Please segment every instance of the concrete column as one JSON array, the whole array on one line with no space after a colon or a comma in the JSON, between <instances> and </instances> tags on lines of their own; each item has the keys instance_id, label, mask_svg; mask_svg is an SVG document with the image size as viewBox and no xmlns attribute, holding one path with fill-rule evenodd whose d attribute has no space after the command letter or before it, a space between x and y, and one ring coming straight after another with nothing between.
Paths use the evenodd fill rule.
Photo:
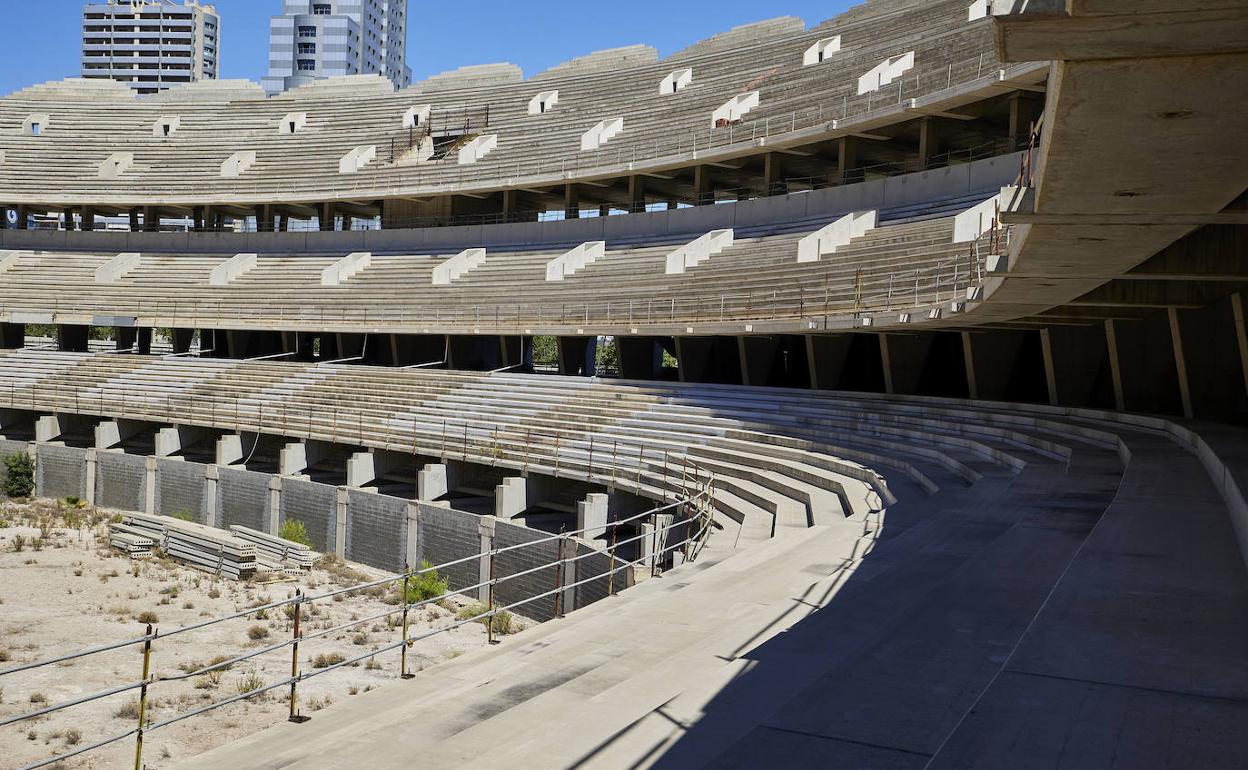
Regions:
<instances>
[{"instance_id":1,"label":"concrete column","mask_svg":"<svg viewBox=\"0 0 1248 770\"><path fill-rule=\"evenodd\" d=\"M495 517L503 519L511 519L523 514L528 507L528 500L527 479L523 477L508 477L495 487L495 506L494 513Z\"/></svg>"},{"instance_id":2,"label":"concrete column","mask_svg":"<svg viewBox=\"0 0 1248 770\"><path fill-rule=\"evenodd\" d=\"M57 441L62 435L61 415L52 414L39 416L36 421L35 430L35 439L36 443L51 443Z\"/></svg>"},{"instance_id":3,"label":"concrete column","mask_svg":"<svg viewBox=\"0 0 1248 770\"><path fill-rule=\"evenodd\" d=\"M136 208L132 208L129 213L130 232L139 232L141 228L140 223L140 209Z\"/></svg>"},{"instance_id":4,"label":"concrete column","mask_svg":"<svg viewBox=\"0 0 1248 770\"><path fill-rule=\"evenodd\" d=\"M219 467L215 465L207 465L205 472L205 485L203 517L205 525L214 527L219 526L217 514L217 500L219 484Z\"/></svg>"},{"instance_id":5,"label":"concrete column","mask_svg":"<svg viewBox=\"0 0 1248 770\"><path fill-rule=\"evenodd\" d=\"M484 583L490 579L489 570L489 553L494 547L495 525L497 520L492 517L481 517L479 521L480 549L481 557L479 561L479 583ZM478 589L478 601L487 602L489 598L489 586L481 585Z\"/></svg>"},{"instance_id":6,"label":"concrete column","mask_svg":"<svg viewBox=\"0 0 1248 770\"><path fill-rule=\"evenodd\" d=\"M1244 383L1248 392L1248 329L1245 325L1245 313L1241 294L1237 292L1231 295L1231 302L1237 342Z\"/></svg>"},{"instance_id":7,"label":"concrete column","mask_svg":"<svg viewBox=\"0 0 1248 770\"><path fill-rule=\"evenodd\" d=\"M979 395L975 371L972 346L972 338L970 332L963 331L961 335L969 397L974 400L978 399Z\"/></svg>"},{"instance_id":8,"label":"concrete column","mask_svg":"<svg viewBox=\"0 0 1248 770\"><path fill-rule=\"evenodd\" d=\"M939 153L939 138L937 132L937 118L928 116L921 119L919 127L919 156L922 169L926 169L931 157Z\"/></svg>"},{"instance_id":9,"label":"concrete column","mask_svg":"<svg viewBox=\"0 0 1248 770\"><path fill-rule=\"evenodd\" d=\"M58 350L62 352L89 352L89 325L74 325L60 324L56 326Z\"/></svg>"},{"instance_id":10,"label":"concrete column","mask_svg":"<svg viewBox=\"0 0 1248 770\"><path fill-rule=\"evenodd\" d=\"M850 136L839 138L838 146L837 179L843 182L849 181L850 172L856 168L858 163L857 156L857 138Z\"/></svg>"},{"instance_id":11,"label":"concrete column","mask_svg":"<svg viewBox=\"0 0 1248 770\"><path fill-rule=\"evenodd\" d=\"M888 338L886 334L879 334L879 341L882 364L882 370L884 382L884 389L886 394L894 394L894 387L891 362L888 343Z\"/></svg>"},{"instance_id":12,"label":"concrete column","mask_svg":"<svg viewBox=\"0 0 1248 770\"><path fill-rule=\"evenodd\" d=\"M323 455L325 445L321 442L311 441L290 442L279 450L279 474L282 476L306 478L307 470L318 462Z\"/></svg>"},{"instance_id":13,"label":"concrete column","mask_svg":"<svg viewBox=\"0 0 1248 770\"><path fill-rule=\"evenodd\" d=\"M502 194L502 211L505 222L511 222L516 215L517 199L517 191L513 190L504 190Z\"/></svg>"},{"instance_id":14,"label":"concrete column","mask_svg":"<svg viewBox=\"0 0 1248 770\"><path fill-rule=\"evenodd\" d=\"M154 514L156 497L158 458L150 456L146 458L145 475L145 483L144 506L143 511L148 514Z\"/></svg>"},{"instance_id":15,"label":"concrete column","mask_svg":"<svg viewBox=\"0 0 1248 770\"><path fill-rule=\"evenodd\" d=\"M75 218L75 209L71 207L64 209L63 216L64 231L73 231L76 229Z\"/></svg>"},{"instance_id":16,"label":"concrete column","mask_svg":"<svg viewBox=\"0 0 1248 770\"><path fill-rule=\"evenodd\" d=\"M675 352L675 356L677 360L677 369L678 381L682 383L687 382L688 374L685 358L682 354L682 343L680 337L674 337L673 342Z\"/></svg>"},{"instance_id":17,"label":"concrete column","mask_svg":"<svg viewBox=\"0 0 1248 770\"><path fill-rule=\"evenodd\" d=\"M84 231L94 231L96 211L92 208L88 207L83 207L81 211L82 220L81 225L81 229Z\"/></svg>"},{"instance_id":18,"label":"concrete column","mask_svg":"<svg viewBox=\"0 0 1248 770\"><path fill-rule=\"evenodd\" d=\"M335 221L334 204L329 202L318 204L318 211L319 227L321 231L334 231L336 228Z\"/></svg>"},{"instance_id":19,"label":"concrete column","mask_svg":"<svg viewBox=\"0 0 1248 770\"><path fill-rule=\"evenodd\" d=\"M95 505L96 501L96 481L98 461L97 449L87 449L85 457L85 465L84 498L89 505Z\"/></svg>"},{"instance_id":20,"label":"concrete column","mask_svg":"<svg viewBox=\"0 0 1248 770\"><path fill-rule=\"evenodd\" d=\"M564 205L565 219L571 220L579 218L579 191L575 184L570 183L565 185Z\"/></svg>"},{"instance_id":21,"label":"concrete column","mask_svg":"<svg viewBox=\"0 0 1248 770\"><path fill-rule=\"evenodd\" d=\"M270 477L268 485L269 493L269 507L266 525L266 531L270 534L276 536L280 527L279 523L281 506L282 477Z\"/></svg>"},{"instance_id":22,"label":"concrete column","mask_svg":"<svg viewBox=\"0 0 1248 770\"><path fill-rule=\"evenodd\" d=\"M119 445L124 441L142 432L146 425L136 420L103 420L94 427L95 443L95 449L103 451L120 451Z\"/></svg>"},{"instance_id":23,"label":"concrete column","mask_svg":"<svg viewBox=\"0 0 1248 770\"><path fill-rule=\"evenodd\" d=\"M815 390L820 390L820 382L818 374L817 358L815 346L815 340L814 335L807 334L804 339L807 358L807 362L810 378L810 389Z\"/></svg>"},{"instance_id":24,"label":"concrete column","mask_svg":"<svg viewBox=\"0 0 1248 770\"><path fill-rule=\"evenodd\" d=\"M381 453L370 451L353 453L347 461L347 487L376 491L374 487L368 487L395 468L398 463L398 458L407 456L387 452Z\"/></svg>"},{"instance_id":25,"label":"concrete column","mask_svg":"<svg viewBox=\"0 0 1248 770\"><path fill-rule=\"evenodd\" d=\"M228 434L220 437L216 444L216 465L225 466L233 466L242 469L246 467L243 461L248 454L244 450L241 434Z\"/></svg>"},{"instance_id":26,"label":"concrete column","mask_svg":"<svg viewBox=\"0 0 1248 770\"><path fill-rule=\"evenodd\" d=\"M645 193L645 178L637 175L629 176L628 183L629 207L630 213L640 213L645 211L646 204Z\"/></svg>"},{"instance_id":27,"label":"concrete column","mask_svg":"<svg viewBox=\"0 0 1248 770\"><path fill-rule=\"evenodd\" d=\"M1049 403L1054 406L1058 405L1058 396L1051 339L1050 331L1046 328L1040 330L1041 347L1047 386Z\"/></svg>"},{"instance_id":28,"label":"concrete column","mask_svg":"<svg viewBox=\"0 0 1248 770\"><path fill-rule=\"evenodd\" d=\"M593 539L605 535L609 514L609 495L602 493L591 493L577 503L577 510L576 529L583 532L580 536L585 539Z\"/></svg>"},{"instance_id":29,"label":"concrete column","mask_svg":"<svg viewBox=\"0 0 1248 770\"><path fill-rule=\"evenodd\" d=\"M198 232L204 231L205 227L205 208L201 206L192 208L192 221L194 230Z\"/></svg>"},{"instance_id":30,"label":"concrete column","mask_svg":"<svg viewBox=\"0 0 1248 770\"><path fill-rule=\"evenodd\" d=\"M449 463L432 463L424 466L418 473L418 483L417 496L418 500L426 502L433 502L446 495L456 487L457 475L452 468Z\"/></svg>"},{"instance_id":31,"label":"concrete column","mask_svg":"<svg viewBox=\"0 0 1248 770\"><path fill-rule=\"evenodd\" d=\"M1168 312L1176 369L1184 416L1189 419L1194 418L1194 413L1180 327L1177 308L1169 307Z\"/></svg>"},{"instance_id":32,"label":"concrete column","mask_svg":"<svg viewBox=\"0 0 1248 770\"><path fill-rule=\"evenodd\" d=\"M407 530L405 548L405 563L412 569L420 567L420 509L418 501L410 501L407 510Z\"/></svg>"},{"instance_id":33,"label":"concrete column","mask_svg":"<svg viewBox=\"0 0 1248 770\"><path fill-rule=\"evenodd\" d=\"M764 155L764 195L781 195L787 193L787 185L783 185L783 157L780 153L769 152Z\"/></svg>"},{"instance_id":34,"label":"concrete column","mask_svg":"<svg viewBox=\"0 0 1248 770\"><path fill-rule=\"evenodd\" d=\"M1008 134L1014 148L1022 147L1024 131L1029 127L1023 125L1022 102L1022 96L1020 92L1014 92L1009 98L1009 117Z\"/></svg>"},{"instance_id":35,"label":"concrete column","mask_svg":"<svg viewBox=\"0 0 1248 770\"><path fill-rule=\"evenodd\" d=\"M188 426L173 426L159 429L155 437L155 456L161 458L170 458L177 459L176 456L208 435L209 431L205 429Z\"/></svg>"},{"instance_id":36,"label":"concrete column","mask_svg":"<svg viewBox=\"0 0 1248 770\"><path fill-rule=\"evenodd\" d=\"M710 168L705 165L697 165L694 169L694 185L696 197L696 205L700 206L714 204L714 197L713 182L711 178Z\"/></svg>"},{"instance_id":37,"label":"concrete column","mask_svg":"<svg viewBox=\"0 0 1248 770\"><path fill-rule=\"evenodd\" d=\"M746 339L744 336L737 336L738 358L740 370L740 375L742 384L747 386L751 385L750 371L748 364L748 355Z\"/></svg>"},{"instance_id":38,"label":"concrete column","mask_svg":"<svg viewBox=\"0 0 1248 770\"><path fill-rule=\"evenodd\" d=\"M1111 373L1116 409L1122 412L1126 410L1122 373L1121 369L1114 321L1110 319L1105 319L1104 324L1108 356Z\"/></svg>"},{"instance_id":39,"label":"concrete column","mask_svg":"<svg viewBox=\"0 0 1248 770\"><path fill-rule=\"evenodd\" d=\"M174 353L188 353L194 337L194 329L187 329L176 328L171 330L171 343Z\"/></svg>"},{"instance_id":40,"label":"concrete column","mask_svg":"<svg viewBox=\"0 0 1248 770\"><path fill-rule=\"evenodd\" d=\"M24 346L25 342L25 324L4 323L0 323L0 349L18 349Z\"/></svg>"},{"instance_id":41,"label":"concrete column","mask_svg":"<svg viewBox=\"0 0 1248 770\"><path fill-rule=\"evenodd\" d=\"M145 206L143 209L143 230L147 232L155 232L159 230L159 226L161 213L159 207Z\"/></svg>"}]
</instances>

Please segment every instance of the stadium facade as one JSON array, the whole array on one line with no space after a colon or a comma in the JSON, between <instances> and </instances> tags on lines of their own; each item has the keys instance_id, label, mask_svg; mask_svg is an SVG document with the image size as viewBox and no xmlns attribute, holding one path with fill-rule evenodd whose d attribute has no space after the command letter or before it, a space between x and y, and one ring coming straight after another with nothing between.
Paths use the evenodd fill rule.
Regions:
<instances>
[{"instance_id":1,"label":"stadium facade","mask_svg":"<svg viewBox=\"0 0 1248 770\"><path fill-rule=\"evenodd\" d=\"M19 225L0 234L0 447L33 453L39 493L155 512L175 505L203 524L270 530L297 518L318 549L394 572L427 558L455 566L451 584L491 604L497 579L512 580L505 602L541 602L535 632L317 714L314 728L285 724L188 761L188 769L278 764L349 766L366 743L374 766L667 767L1239 767L1248 749L1248 584L1247 423L1248 155L1238 145L1248 121L1227 91L1248 80L1248 4L1021 2L874 0L814 26L786 17L732 29L663 58L645 45L592 53L527 78L509 63L462 68L398 90L380 74L320 79L271 97L253 83L197 84L139 101L123 87L75 80L36 86L0 99L1 200ZM129 232L99 232L97 217L128 216ZM109 142L86 143L107 120Z\"/></svg>"}]
</instances>

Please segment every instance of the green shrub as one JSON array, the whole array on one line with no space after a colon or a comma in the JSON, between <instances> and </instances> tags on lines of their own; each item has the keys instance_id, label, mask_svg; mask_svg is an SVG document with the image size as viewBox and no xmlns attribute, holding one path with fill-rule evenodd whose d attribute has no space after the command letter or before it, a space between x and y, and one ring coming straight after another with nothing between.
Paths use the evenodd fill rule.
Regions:
<instances>
[{"instance_id":1,"label":"green shrub","mask_svg":"<svg viewBox=\"0 0 1248 770\"><path fill-rule=\"evenodd\" d=\"M456 615L457 619L461 621L479 617L477 621L491 628L496 635L506 635L518 630L513 627L513 617L511 613L505 610L500 610L492 617L485 614L490 610L486 604L476 603L467 606L459 610Z\"/></svg>"},{"instance_id":2,"label":"green shrub","mask_svg":"<svg viewBox=\"0 0 1248 770\"><path fill-rule=\"evenodd\" d=\"M34 460L26 453L19 452L4 456L3 461L7 474L3 483L3 493L10 498L25 498L31 496L34 490Z\"/></svg>"},{"instance_id":3,"label":"green shrub","mask_svg":"<svg viewBox=\"0 0 1248 770\"><path fill-rule=\"evenodd\" d=\"M279 530L278 536L283 539L298 543L308 547L312 547L312 543L307 533L304 523L296 519L287 519L281 526Z\"/></svg>"},{"instance_id":4,"label":"green shrub","mask_svg":"<svg viewBox=\"0 0 1248 770\"><path fill-rule=\"evenodd\" d=\"M189 511L183 510L178 510L166 515L172 518L189 522L194 522L194 516Z\"/></svg>"},{"instance_id":5,"label":"green shrub","mask_svg":"<svg viewBox=\"0 0 1248 770\"><path fill-rule=\"evenodd\" d=\"M241 677L237 687L239 694L245 694L253 692L263 687L265 683L256 673L250 673Z\"/></svg>"},{"instance_id":6,"label":"green shrub","mask_svg":"<svg viewBox=\"0 0 1248 770\"><path fill-rule=\"evenodd\" d=\"M430 561L424 560L421 564L421 569L428 571L412 576L407 582L406 603L411 604L441 596L447 592L449 587L449 578L442 578L437 571L431 569Z\"/></svg>"},{"instance_id":7,"label":"green shrub","mask_svg":"<svg viewBox=\"0 0 1248 770\"><path fill-rule=\"evenodd\" d=\"M13 552L20 552L24 549L26 542L25 536L20 535L15 535L12 542Z\"/></svg>"}]
</instances>

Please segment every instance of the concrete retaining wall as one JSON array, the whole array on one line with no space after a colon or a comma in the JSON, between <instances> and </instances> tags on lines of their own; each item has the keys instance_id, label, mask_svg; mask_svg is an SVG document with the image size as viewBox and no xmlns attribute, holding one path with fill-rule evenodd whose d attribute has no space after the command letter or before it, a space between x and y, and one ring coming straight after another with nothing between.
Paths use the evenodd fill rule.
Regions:
<instances>
[{"instance_id":1,"label":"concrete retaining wall","mask_svg":"<svg viewBox=\"0 0 1248 770\"><path fill-rule=\"evenodd\" d=\"M189 512L197 523L205 523L205 466L200 464L166 460L162 460L157 463L157 479L153 512L158 514L169 515L179 512Z\"/></svg>"},{"instance_id":2,"label":"concrete retaining wall","mask_svg":"<svg viewBox=\"0 0 1248 770\"><path fill-rule=\"evenodd\" d=\"M336 491L334 487L316 483L286 478L282 480L282 492L280 500L279 526L289 518L297 519L304 524L315 550L323 552L334 552L335 532Z\"/></svg>"},{"instance_id":3,"label":"concrete retaining wall","mask_svg":"<svg viewBox=\"0 0 1248 770\"><path fill-rule=\"evenodd\" d=\"M404 566L405 546L407 539L407 519L408 501L401 499L358 490L349 490L348 495L348 508L346 558L393 572L401 572ZM470 554L466 551L460 557Z\"/></svg>"},{"instance_id":4,"label":"concrete retaining wall","mask_svg":"<svg viewBox=\"0 0 1248 770\"><path fill-rule=\"evenodd\" d=\"M145 511L147 462L145 457L109 452L99 452L97 456L97 471L95 481L95 504L102 507L131 511Z\"/></svg>"},{"instance_id":5,"label":"concrete retaining wall","mask_svg":"<svg viewBox=\"0 0 1248 770\"><path fill-rule=\"evenodd\" d=\"M269 492L268 484L270 476L266 474L220 467L218 493L216 497L217 515L215 519L223 528L232 525L240 525L267 532Z\"/></svg>"},{"instance_id":6,"label":"concrete retaining wall","mask_svg":"<svg viewBox=\"0 0 1248 770\"><path fill-rule=\"evenodd\" d=\"M45 444L37 447L35 479L36 479L36 496L52 498L62 498L70 496L86 497L86 450Z\"/></svg>"}]
</instances>

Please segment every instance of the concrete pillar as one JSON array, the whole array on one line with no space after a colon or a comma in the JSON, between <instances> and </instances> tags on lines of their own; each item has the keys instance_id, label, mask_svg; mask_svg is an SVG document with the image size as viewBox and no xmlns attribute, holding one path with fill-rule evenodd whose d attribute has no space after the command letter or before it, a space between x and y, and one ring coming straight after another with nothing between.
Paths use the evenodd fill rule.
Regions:
<instances>
[{"instance_id":1,"label":"concrete pillar","mask_svg":"<svg viewBox=\"0 0 1248 770\"><path fill-rule=\"evenodd\" d=\"M194 231L201 232L205 230L205 208L201 206L197 206L192 209L192 224Z\"/></svg>"},{"instance_id":2,"label":"concrete pillar","mask_svg":"<svg viewBox=\"0 0 1248 770\"><path fill-rule=\"evenodd\" d=\"M121 451L119 445L126 440L142 432L146 427L144 423L131 420L118 419L101 421L94 427L95 443L95 449L103 451Z\"/></svg>"},{"instance_id":3,"label":"concrete pillar","mask_svg":"<svg viewBox=\"0 0 1248 770\"><path fill-rule=\"evenodd\" d=\"M747 386L751 385L750 370L748 362L748 352L747 348L746 337L742 336L737 337L738 356L740 368L741 383Z\"/></svg>"},{"instance_id":4,"label":"concrete pillar","mask_svg":"<svg viewBox=\"0 0 1248 770\"><path fill-rule=\"evenodd\" d=\"M407 510L407 529L405 547L405 563L412 569L418 568L421 562L420 557L420 507L418 501L410 501Z\"/></svg>"},{"instance_id":5,"label":"concrete pillar","mask_svg":"<svg viewBox=\"0 0 1248 770\"><path fill-rule=\"evenodd\" d=\"M517 202L517 191L513 190L504 190L502 193L502 212L504 216L504 222L512 222L516 214Z\"/></svg>"},{"instance_id":6,"label":"concrete pillar","mask_svg":"<svg viewBox=\"0 0 1248 770\"><path fill-rule=\"evenodd\" d=\"M700 206L705 205L709 205L714 203L714 191L710 168L705 165L697 165L694 169L694 184L696 199L696 205Z\"/></svg>"},{"instance_id":7,"label":"concrete pillar","mask_svg":"<svg viewBox=\"0 0 1248 770\"><path fill-rule=\"evenodd\" d=\"M857 139L851 135L838 139L837 179L843 183L850 181L851 172L856 169L858 164Z\"/></svg>"},{"instance_id":8,"label":"concrete pillar","mask_svg":"<svg viewBox=\"0 0 1248 770\"><path fill-rule=\"evenodd\" d=\"M815 345L815 336L807 334L804 339L806 350L807 360L807 364L810 376L810 389L815 390L820 390L820 381L818 371L818 362Z\"/></svg>"},{"instance_id":9,"label":"concrete pillar","mask_svg":"<svg viewBox=\"0 0 1248 770\"><path fill-rule=\"evenodd\" d=\"M787 194L787 187L783 181L783 157L780 153L769 152L764 155L764 194L769 196Z\"/></svg>"},{"instance_id":10,"label":"concrete pillar","mask_svg":"<svg viewBox=\"0 0 1248 770\"><path fill-rule=\"evenodd\" d=\"M675 351L675 356L677 360L677 373L679 382L684 383L688 381L688 373L684 355L683 355L681 338L676 336L673 340L673 344Z\"/></svg>"},{"instance_id":11,"label":"concrete pillar","mask_svg":"<svg viewBox=\"0 0 1248 770\"><path fill-rule=\"evenodd\" d=\"M62 352L89 352L89 325L74 325L60 324L56 326L58 350Z\"/></svg>"},{"instance_id":12,"label":"concrete pillar","mask_svg":"<svg viewBox=\"0 0 1248 770\"><path fill-rule=\"evenodd\" d=\"M597 337L557 337L559 360L559 374L569 376L581 375L594 377L596 373L596 359Z\"/></svg>"},{"instance_id":13,"label":"concrete pillar","mask_svg":"<svg viewBox=\"0 0 1248 770\"><path fill-rule=\"evenodd\" d=\"M1050 331L1046 328L1040 330L1042 353L1048 394L1049 404L1056 406L1058 402L1058 395Z\"/></svg>"},{"instance_id":14,"label":"concrete pillar","mask_svg":"<svg viewBox=\"0 0 1248 770\"><path fill-rule=\"evenodd\" d=\"M333 231L336 229L334 208L334 204L329 202L318 204L318 209L319 229L322 231Z\"/></svg>"},{"instance_id":15,"label":"concrete pillar","mask_svg":"<svg viewBox=\"0 0 1248 770\"><path fill-rule=\"evenodd\" d=\"M18 349L24 346L25 338L25 324L4 323L0 323L0 349Z\"/></svg>"},{"instance_id":16,"label":"concrete pillar","mask_svg":"<svg viewBox=\"0 0 1248 770\"><path fill-rule=\"evenodd\" d=\"M1116 408L1121 412L1126 410L1123 382L1114 321L1107 318L1104 322L1107 349Z\"/></svg>"},{"instance_id":17,"label":"concrete pillar","mask_svg":"<svg viewBox=\"0 0 1248 770\"><path fill-rule=\"evenodd\" d=\"M88 505L94 505L96 501L96 481L98 465L98 459L97 450L93 449L87 449L85 456L85 470L84 493L83 497L86 501Z\"/></svg>"},{"instance_id":18,"label":"concrete pillar","mask_svg":"<svg viewBox=\"0 0 1248 770\"><path fill-rule=\"evenodd\" d=\"M185 353L189 352L194 336L195 330L191 329L175 328L171 330L171 343L174 353Z\"/></svg>"},{"instance_id":19,"label":"concrete pillar","mask_svg":"<svg viewBox=\"0 0 1248 770\"><path fill-rule=\"evenodd\" d=\"M1017 149L1024 144L1024 132L1029 128L1023 124L1024 118L1022 111L1022 94L1014 91L1009 98L1009 118L1008 133L1013 148Z\"/></svg>"},{"instance_id":20,"label":"concrete pillar","mask_svg":"<svg viewBox=\"0 0 1248 770\"><path fill-rule=\"evenodd\" d=\"M242 469L246 467L244 461L248 455L251 447L244 448L243 437L239 434L227 434L218 438L216 445L216 465L223 466L232 466Z\"/></svg>"},{"instance_id":21,"label":"concrete pillar","mask_svg":"<svg viewBox=\"0 0 1248 770\"><path fill-rule=\"evenodd\" d=\"M172 426L159 429L155 437L155 456L161 458L173 458L208 435L209 431L205 429L188 426Z\"/></svg>"},{"instance_id":22,"label":"concrete pillar","mask_svg":"<svg viewBox=\"0 0 1248 770\"><path fill-rule=\"evenodd\" d=\"M484 584L490 579L490 562L489 553L494 547L495 530L496 518L483 516L478 520L480 541L479 578L478 582ZM489 586L481 585L478 589L478 601L487 602L489 598Z\"/></svg>"},{"instance_id":23,"label":"concrete pillar","mask_svg":"<svg viewBox=\"0 0 1248 770\"><path fill-rule=\"evenodd\" d=\"M73 231L76 229L75 218L75 210L73 207L68 207L62 213L64 231Z\"/></svg>"},{"instance_id":24,"label":"concrete pillar","mask_svg":"<svg viewBox=\"0 0 1248 770\"><path fill-rule=\"evenodd\" d=\"M1194 418L1194 413L1180 327L1177 308L1169 307L1168 314L1176 369L1184 416L1189 419Z\"/></svg>"},{"instance_id":25,"label":"concrete pillar","mask_svg":"<svg viewBox=\"0 0 1248 770\"><path fill-rule=\"evenodd\" d=\"M920 120L919 131L919 153L920 165L923 170L927 168L931 158L939 153L939 139L937 131L937 119L928 115Z\"/></svg>"},{"instance_id":26,"label":"concrete pillar","mask_svg":"<svg viewBox=\"0 0 1248 770\"><path fill-rule=\"evenodd\" d=\"M282 477L270 477L268 485L269 493L269 502L267 519L266 524L266 532L277 537L280 527L279 523L281 506Z\"/></svg>"},{"instance_id":27,"label":"concrete pillar","mask_svg":"<svg viewBox=\"0 0 1248 770\"><path fill-rule=\"evenodd\" d=\"M347 486L356 489L368 489L375 492L375 487L368 487L393 469L398 465L400 457L406 457L406 455L398 455L388 452L380 452L368 451L354 453L349 458L347 464Z\"/></svg>"},{"instance_id":28,"label":"concrete pillar","mask_svg":"<svg viewBox=\"0 0 1248 770\"><path fill-rule=\"evenodd\" d=\"M433 502L447 495L457 484L457 474L449 463L432 463L424 466L418 473L417 497L419 501Z\"/></svg>"},{"instance_id":29,"label":"concrete pillar","mask_svg":"<svg viewBox=\"0 0 1248 770\"><path fill-rule=\"evenodd\" d=\"M157 483L158 458L150 456L146 458L145 475L145 488L143 512L150 514L155 514L155 506Z\"/></svg>"},{"instance_id":30,"label":"concrete pillar","mask_svg":"<svg viewBox=\"0 0 1248 770\"><path fill-rule=\"evenodd\" d=\"M322 458L327 447L324 443L315 441L298 441L285 444L279 451L279 472L280 476L299 477L306 477L308 469L315 465Z\"/></svg>"},{"instance_id":31,"label":"concrete pillar","mask_svg":"<svg viewBox=\"0 0 1248 770\"><path fill-rule=\"evenodd\" d=\"M1248 391L1248 329L1245 325L1245 313L1241 293L1237 292L1230 297L1241 368L1246 391Z\"/></svg>"},{"instance_id":32,"label":"concrete pillar","mask_svg":"<svg viewBox=\"0 0 1248 770\"><path fill-rule=\"evenodd\" d=\"M149 206L143 207L143 230L147 232L155 232L159 230L160 218L161 215L159 207Z\"/></svg>"},{"instance_id":33,"label":"concrete pillar","mask_svg":"<svg viewBox=\"0 0 1248 770\"><path fill-rule=\"evenodd\" d=\"M206 525L215 527L219 525L217 514L217 500L219 484L219 467L215 465L208 465L205 470L205 483L203 520Z\"/></svg>"},{"instance_id":34,"label":"concrete pillar","mask_svg":"<svg viewBox=\"0 0 1248 770\"><path fill-rule=\"evenodd\" d=\"M593 539L605 535L609 512L609 495L602 493L591 493L577 503L577 510L576 529L581 532L580 537L584 539Z\"/></svg>"},{"instance_id":35,"label":"concrete pillar","mask_svg":"<svg viewBox=\"0 0 1248 770\"><path fill-rule=\"evenodd\" d=\"M36 421L35 430L35 441L38 443L51 443L57 441L62 435L61 415L40 415Z\"/></svg>"},{"instance_id":36,"label":"concrete pillar","mask_svg":"<svg viewBox=\"0 0 1248 770\"><path fill-rule=\"evenodd\" d=\"M140 208L132 208L129 213L129 223L131 232L139 232L141 228L140 221Z\"/></svg>"},{"instance_id":37,"label":"concrete pillar","mask_svg":"<svg viewBox=\"0 0 1248 770\"><path fill-rule=\"evenodd\" d=\"M527 479L523 477L508 477L495 487L495 503L494 516L503 519L511 519L521 515L529 508L528 501Z\"/></svg>"},{"instance_id":38,"label":"concrete pillar","mask_svg":"<svg viewBox=\"0 0 1248 770\"><path fill-rule=\"evenodd\" d=\"M645 178L637 175L629 176L628 183L629 209L630 213L641 213L645 211L646 205Z\"/></svg>"},{"instance_id":39,"label":"concrete pillar","mask_svg":"<svg viewBox=\"0 0 1248 770\"><path fill-rule=\"evenodd\" d=\"M349 490L345 487L338 487L336 495L335 522L335 554L341 558L346 558L346 541L349 511Z\"/></svg>"},{"instance_id":40,"label":"concrete pillar","mask_svg":"<svg viewBox=\"0 0 1248 770\"><path fill-rule=\"evenodd\" d=\"M84 231L94 231L95 227L95 219L96 213L95 209L88 207L84 207L82 210L82 216L81 229Z\"/></svg>"},{"instance_id":41,"label":"concrete pillar","mask_svg":"<svg viewBox=\"0 0 1248 770\"><path fill-rule=\"evenodd\" d=\"M879 334L879 341L882 363L882 370L884 382L884 390L886 394L894 394L894 388L891 361L888 342L888 336L885 334Z\"/></svg>"},{"instance_id":42,"label":"concrete pillar","mask_svg":"<svg viewBox=\"0 0 1248 770\"><path fill-rule=\"evenodd\" d=\"M565 219L571 220L579 218L579 191L575 184L570 183L565 185L564 206Z\"/></svg>"},{"instance_id":43,"label":"concrete pillar","mask_svg":"<svg viewBox=\"0 0 1248 770\"><path fill-rule=\"evenodd\" d=\"M131 352L138 355L150 355L153 330L149 328L133 327L115 327L114 331L116 343L115 349L120 352Z\"/></svg>"},{"instance_id":44,"label":"concrete pillar","mask_svg":"<svg viewBox=\"0 0 1248 770\"><path fill-rule=\"evenodd\" d=\"M967 384L968 384L969 397L974 400L979 399L979 394L976 377L973 354L971 333L964 331L961 334L963 349L963 356L965 364Z\"/></svg>"}]
</instances>

